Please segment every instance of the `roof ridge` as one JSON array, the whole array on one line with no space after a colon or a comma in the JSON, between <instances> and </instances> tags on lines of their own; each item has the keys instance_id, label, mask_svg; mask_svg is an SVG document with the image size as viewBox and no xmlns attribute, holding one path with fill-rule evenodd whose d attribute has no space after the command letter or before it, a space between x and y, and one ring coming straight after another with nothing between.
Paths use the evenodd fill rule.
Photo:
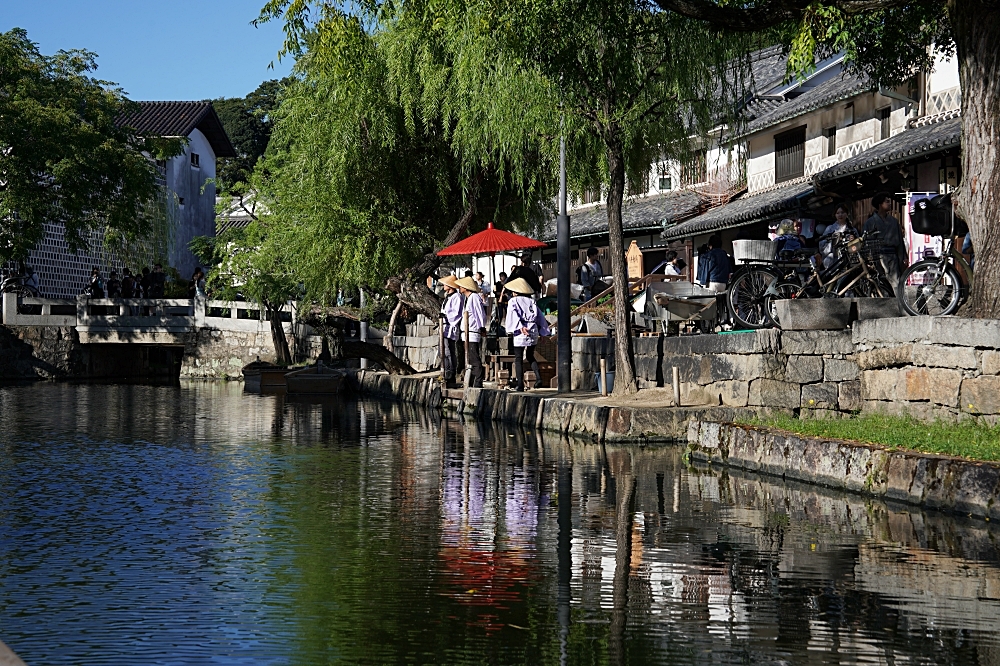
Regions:
<instances>
[{"instance_id":1,"label":"roof ridge","mask_svg":"<svg viewBox=\"0 0 1000 666\"><path fill-rule=\"evenodd\" d=\"M908 120L907 125L910 129L929 125L959 117L961 116L961 108L956 108L935 114Z\"/></svg>"}]
</instances>

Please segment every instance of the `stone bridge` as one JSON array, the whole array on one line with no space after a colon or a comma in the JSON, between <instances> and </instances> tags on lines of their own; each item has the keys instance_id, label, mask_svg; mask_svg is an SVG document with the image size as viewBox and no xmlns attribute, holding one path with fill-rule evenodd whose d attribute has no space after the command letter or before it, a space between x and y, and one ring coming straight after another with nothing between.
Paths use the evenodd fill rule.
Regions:
<instances>
[{"instance_id":1,"label":"stone bridge","mask_svg":"<svg viewBox=\"0 0 1000 666\"><path fill-rule=\"evenodd\" d=\"M0 333L0 378L62 377L213 378L239 378L242 366L258 358L272 361L275 355L269 323L256 303L215 301L206 299L92 299L82 296L72 299L22 298L5 292L2 305L3 329ZM320 353L322 342L309 327L296 321L294 305L284 314L283 328L295 361L313 358Z\"/></svg>"}]
</instances>

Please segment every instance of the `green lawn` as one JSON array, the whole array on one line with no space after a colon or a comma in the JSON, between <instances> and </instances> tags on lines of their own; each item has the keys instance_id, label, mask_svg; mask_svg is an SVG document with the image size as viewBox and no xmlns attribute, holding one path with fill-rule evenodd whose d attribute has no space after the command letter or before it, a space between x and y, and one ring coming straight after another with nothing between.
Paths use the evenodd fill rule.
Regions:
<instances>
[{"instance_id":1,"label":"green lawn","mask_svg":"<svg viewBox=\"0 0 1000 666\"><path fill-rule=\"evenodd\" d=\"M784 415L753 419L745 422L751 425L773 427L805 435L842 439L877 444L890 449L905 449L957 456L975 460L1000 461L1000 426L990 426L971 419L960 423L938 421L931 424L922 423L910 417L873 414L832 420L800 419Z\"/></svg>"}]
</instances>

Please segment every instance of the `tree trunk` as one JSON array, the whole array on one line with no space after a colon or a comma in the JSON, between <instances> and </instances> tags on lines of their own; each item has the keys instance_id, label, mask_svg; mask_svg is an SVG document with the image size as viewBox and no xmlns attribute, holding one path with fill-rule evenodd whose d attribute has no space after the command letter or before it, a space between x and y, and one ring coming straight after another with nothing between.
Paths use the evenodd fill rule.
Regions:
<instances>
[{"instance_id":1,"label":"tree trunk","mask_svg":"<svg viewBox=\"0 0 1000 666\"><path fill-rule=\"evenodd\" d=\"M269 320L273 345L275 350L276 364L282 366L289 366L292 362L291 355L287 340L283 330L283 325L280 317L281 307L277 307L265 306L265 311Z\"/></svg>"},{"instance_id":2,"label":"tree trunk","mask_svg":"<svg viewBox=\"0 0 1000 666\"><path fill-rule=\"evenodd\" d=\"M627 624L628 592L632 561L632 533L635 508L636 477L630 472L616 474L616 508L615 535L616 541L615 566L612 583L612 610L609 631L609 662L616 665L627 663L625 652L625 631Z\"/></svg>"},{"instance_id":3,"label":"tree trunk","mask_svg":"<svg viewBox=\"0 0 1000 666\"><path fill-rule=\"evenodd\" d=\"M396 322L399 314L403 306L403 301L398 301L391 315L388 325L387 333L384 339L384 345L390 352L395 353L394 344L394 333L396 326Z\"/></svg>"},{"instance_id":4,"label":"tree trunk","mask_svg":"<svg viewBox=\"0 0 1000 666\"><path fill-rule=\"evenodd\" d=\"M360 341L342 340L341 347L343 358L364 358L381 364L392 375L410 375L416 372L409 364L399 358L392 352L379 345Z\"/></svg>"},{"instance_id":5,"label":"tree trunk","mask_svg":"<svg viewBox=\"0 0 1000 666\"><path fill-rule=\"evenodd\" d=\"M609 234L609 252L611 256L611 268L613 279L615 344L616 364L613 395L635 394L637 390L633 342L631 332L631 308L628 295L628 283L623 234L622 211L625 183L625 167L624 152L619 128L612 126L605 132L609 170L609 189L607 199L607 210Z\"/></svg>"},{"instance_id":6,"label":"tree trunk","mask_svg":"<svg viewBox=\"0 0 1000 666\"><path fill-rule=\"evenodd\" d=\"M950 0L949 13L956 40L962 100L962 179L957 201L957 211L970 226L976 254L975 278L969 300L969 316L983 318L1000 318L1000 223L1000 137L1000 47L1000 13L995 2L987 0Z\"/></svg>"}]
</instances>

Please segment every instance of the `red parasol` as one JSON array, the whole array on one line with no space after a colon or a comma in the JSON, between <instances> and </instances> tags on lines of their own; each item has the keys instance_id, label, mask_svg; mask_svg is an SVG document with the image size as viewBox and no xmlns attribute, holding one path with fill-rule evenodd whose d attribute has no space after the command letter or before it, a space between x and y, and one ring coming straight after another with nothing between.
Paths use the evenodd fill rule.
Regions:
<instances>
[{"instance_id":1,"label":"red parasol","mask_svg":"<svg viewBox=\"0 0 1000 666\"><path fill-rule=\"evenodd\" d=\"M503 230L495 229L491 221L486 229L437 252L437 256L490 254L501 252L541 248L546 247L546 243Z\"/></svg>"},{"instance_id":2,"label":"red parasol","mask_svg":"<svg viewBox=\"0 0 1000 666\"><path fill-rule=\"evenodd\" d=\"M490 254L490 276L491 282L495 280L495 269L493 258L496 253L501 252L542 248L547 247L546 243L531 238L495 228L491 221L486 229L437 252L438 256Z\"/></svg>"}]
</instances>

